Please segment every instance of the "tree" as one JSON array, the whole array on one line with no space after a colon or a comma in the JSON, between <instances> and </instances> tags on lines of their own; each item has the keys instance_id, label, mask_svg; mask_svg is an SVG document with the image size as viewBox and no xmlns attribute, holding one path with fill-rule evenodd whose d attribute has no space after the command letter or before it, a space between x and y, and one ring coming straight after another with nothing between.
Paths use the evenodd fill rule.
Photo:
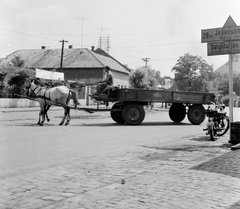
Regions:
<instances>
[{"instance_id":1,"label":"tree","mask_svg":"<svg viewBox=\"0 0 240 209\"><path fill-rule=\"evenodd\" d=\"M157 89L158 81L155 76L156 75L156 71L154 70L149 66L148 68L147 66L147 75L148 89Z\"/></svg>"},{"instance_id":2,"label":"tree","mask_svg":"<svg viewBox=\"0 0 240 209\"><path fill-rule=\"evenodd\" d=\"M146 88L147 86L147 74L146 70L145 70L141 68L137 68L137 69L133 71L130 73L129 82L131 87L136 88Z\"/></svg>"},{"instance_id":3,"label":"tree","mask_svg":"<svg viewBox=\"0 0 240 209\"><path fill-rule=\"evenodd\" d=\"M208 92L207 85L206 81L211 80L213 76L213 69L211 65L207 64L205 60L204 60L200 57L191 55L187 52L186 54L178 59L176 64L172 69L172 71L175 71L175 76L174 80L177 88L178 90L187 91L191 91Z\"/></svg>"},{"instance_id":4,"label":"tree","mask_svg":"<svg viewBox=\"0 0 240 209\"><path fill-rule=\"evenodd\" d=\"M24 90L24 86L27 79L28 78L33 76L34 75L32 70L23 68L19 68L18 70L13 73L14 74L9 75L9 79L8 79L7 83L11 89L12 97L22 97L19 95L22 95Z\"/></svg>"},{"instance_id":5,"label":"tree","mask_svg":"<svg viewBox=\"0 0 240 209\"><path fill-rule=\"evenodd\" d=\"M160 71L156 71L154 76L157 80L158 84L161 84L162 79L161 74L161 72Z\"/></svg>"},{"instance_id":6,"label":"tree","mask_svg":"<svg viewBox=\"0 0 240 209\"><path fill-rule=\"evenodd\" d=\"M32 77L34 77L35 73L34 71L25 67L24 66L25 61L20 58L22 57L18 56L15 56L11 61L10 63L2 65L0 65L0 91L1 97L7 97L11 94L11 97L16 97L16 94L21 95L23 92L24 85L27 78Z\"/></svg>"},{"instance_id":7,"label":"tree","mask_svg":"<svg viewBox=\"0 0 240 209\"><path fill-rule=\"evenodd\" d=\"M131 72L129 79L130 86L134 88L139 88L152 89L156 89L157 87L157 81L155 77L154 76L154 71L149 67L146 69L145 67L141 67Z\"/></svg>"},{"instance_id":8,"label":"tree","mask_svg":"<svg viewBox=\"0 0 240 209\"><path fill-rule=\"evenodd\" d=\"M24 66L25 61L22 59L20 55L14 55L14 57L11 61L11 64L12 62L13 66L18 67L20 68Z\"/></svg>"}]
</instances>

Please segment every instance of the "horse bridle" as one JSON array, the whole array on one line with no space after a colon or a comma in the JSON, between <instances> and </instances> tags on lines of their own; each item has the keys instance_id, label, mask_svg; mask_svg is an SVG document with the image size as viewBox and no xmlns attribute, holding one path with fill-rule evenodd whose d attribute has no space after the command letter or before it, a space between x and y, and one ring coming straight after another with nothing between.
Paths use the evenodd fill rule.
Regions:
<instances>
[{"instance_id":1,"label":"horse bridle","mask_svg":"<svg viewBox=\"0 0 240 209\"><path fill-rule=\"evenodd\" d=\"M32 98L36 97L36 96L38 92L36 94L35 91L39 86L37 86L33 89L31 89L31 81L30 84L26 87L27 93L27 97ZM40 92L40 89L39 90Z\"/></svg>"}]
</instances>

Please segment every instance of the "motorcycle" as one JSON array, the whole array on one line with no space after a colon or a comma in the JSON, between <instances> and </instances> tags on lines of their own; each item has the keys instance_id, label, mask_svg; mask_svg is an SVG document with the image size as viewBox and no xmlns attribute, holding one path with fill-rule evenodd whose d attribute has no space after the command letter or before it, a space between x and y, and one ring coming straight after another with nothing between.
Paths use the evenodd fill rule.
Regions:
<instances>
[{"instance_id":1,"label":"motorcycle","mask_svg":"<svg viewBox=\"0 0 240 209\"><path fill-rule=\"evenodd\" d=\"M217 140L219 137L224 135L229 129L229 118L226 114L225 110L225 106L224 104L216 105L215 103L211 103L213 104L209 105L207 110L205 110L205 113L208 118L206 125L207 127L204 129L202 130L207 131L206 134L206 135L210 135L210 140L213 141Z\"/></svg>"}]
</instances>

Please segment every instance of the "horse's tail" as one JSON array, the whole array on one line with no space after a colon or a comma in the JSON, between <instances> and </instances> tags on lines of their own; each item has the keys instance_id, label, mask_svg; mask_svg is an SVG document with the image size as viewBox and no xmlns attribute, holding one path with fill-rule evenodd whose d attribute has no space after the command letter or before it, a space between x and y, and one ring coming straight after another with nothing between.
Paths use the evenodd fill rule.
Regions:
<instances>
[{"instance_id":1,"label":"horse's tail","mask_svg":"<svg viewBox=\"0 0 240 209\"><path fill-rule=\"evenodd\" d=\"M76 110L76 108L78 104L78 93L75 91L71 89L70 88L71 95L72 93L72 98L75 105L74 107Z\"/></svg>"}]
</instances>

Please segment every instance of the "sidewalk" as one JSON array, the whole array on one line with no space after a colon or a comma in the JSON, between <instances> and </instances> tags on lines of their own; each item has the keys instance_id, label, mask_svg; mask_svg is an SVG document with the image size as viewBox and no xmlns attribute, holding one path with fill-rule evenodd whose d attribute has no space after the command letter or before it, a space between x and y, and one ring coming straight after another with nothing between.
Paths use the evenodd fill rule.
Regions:
<instances>
[{"instance_id":1,"label":"sidewalk","mask_svg":"<svg viewBox=\"0 0 240 209\"><path fill-rule=\"evenodd\" d=\"M70 161L44 168L40 170L30 170L22 173L0 176L0 208L5 209L9 208L14 209L32 209L36 208L53 209L103 209L107 208L116 209L187 209L191 208L198 209L239 209L240 205L240 185L239 181L240 175L240 151L229 152L229 149L223 149L219 146L222 142L218 142L211 147L207 146L198 147L198 142L194 141L190 144L181 146L169 147L149 147L141 148L137 151L129 153L111 153L107 156L95 157L84 159L75 158Z\"/></svg>"}]
</instances>

